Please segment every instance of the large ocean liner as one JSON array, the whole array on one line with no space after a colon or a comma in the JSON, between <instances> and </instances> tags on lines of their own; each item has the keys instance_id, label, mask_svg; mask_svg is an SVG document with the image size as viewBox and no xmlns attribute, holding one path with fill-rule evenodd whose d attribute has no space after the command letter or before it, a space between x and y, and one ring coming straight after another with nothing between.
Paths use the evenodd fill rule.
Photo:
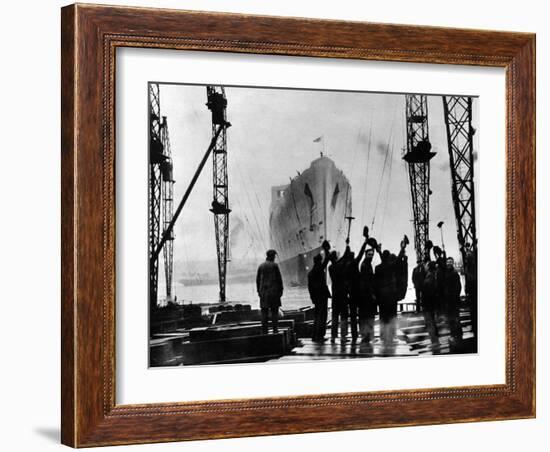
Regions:
<instances>
[{"instance_id":1,"label":"large ocean liner","mask_svg":"<svg viewBox=\"0 0 550 452\"><path fill-rule=\"evenodd\" d=\"M338 169L331 159L322 154L319 158L311 162L310 167L292 179L289 184L271 187L272 196L269 219L271 246L278 251L280 266L285 285L301 286L307 284L307 274L313 263L313 258L321 249L322 242L326 239L334 245L343 244L346 233L346 216L351 216L351 187L344 173Z\"/></svg>"}]
</instances>

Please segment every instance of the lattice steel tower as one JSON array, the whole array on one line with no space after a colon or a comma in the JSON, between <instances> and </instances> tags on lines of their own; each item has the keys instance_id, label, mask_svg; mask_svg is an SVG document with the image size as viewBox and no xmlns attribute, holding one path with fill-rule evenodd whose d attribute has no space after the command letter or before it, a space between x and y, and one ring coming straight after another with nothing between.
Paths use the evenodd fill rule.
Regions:
<instances>
[{"instance_id":1,"label":"lattice steel tower","mask_svg":"<svg viewBox=\"0 0 550 452\"><path fill-rule=\"evenodd\" d=\"M452 196L457 226L457 235L462 254L463 262L465 262L465 245L469 244L475 254L477 247L475 217L474 174L473 141L474 130L472 126L472 98L461 96L443 96L444 115L447 133L448 146L452 183Z\"/></svg>"},{"instance_id":2,"label":"lattice steel tower","mask_svg":"<svg viewBox=\"0 0 550 452\"><path fill-rule=\"evenodd\" d=\"M166 117L163 115L161 127L161 140L163 147L163 153L164 159L160 165L162 184L162 232L166 231L172 220L173 214L173 187L174 183L173 174L173 166L168 125ZM173 258L174 236L173 228L171 229L164 244L163 249L166 291L166 299L168 302L173 301Z\"/></svg>"},{"instance_id":3,"label":"lattice steel tower","mask_svg":"<svg viewBox=\"0 0 550 452\"><path fill-rule=\"evenodd\" d=\"M158 260L153 256L160 240L161 228L161 176L160 165L163 160L163 147L161 135L160 98L159 85L151 82L149 85L149 191L148 195L149 201L148 223L149 231L149 298L150 310L154 311L157 306L158 270Z\"/></svg>"},{"instance_id":4,"label":"lattice steel tower","mask_svg":"<svg viewBox=\"0 0 550 452\"><path fill-rule=\"evenodd\" d=\"M226 111L227 101L224 88L215 86L207 86L207 106L212 112L212 136L215 137L219 126L223 127L221 131L217 136L215 146L213 149L213 201L210 209L214 216L219 278L219 298L221 302L226 302L226 275L229 245L228 240L229 217L230 209L229 209L227 163L227 141L226 130L230 125L227 121L227 115Z\"/></svg>"},{"instance_id":5,"label":"lattice steel tower","mask_svg":"<svg viewBox=\"0 0 550 452\"><path fill-rule=\"evenodd\" d=\"M429 140L427 96L423 95L405 95L406 107L407 149L403 158L408 164L408 171L411 190L415 239L414 244L418 260L424 261L426 254L426 243L429 239L429 209L430 183L430 160L436 154L431 149L431 144Z\"/></svg>"}]
</instances>

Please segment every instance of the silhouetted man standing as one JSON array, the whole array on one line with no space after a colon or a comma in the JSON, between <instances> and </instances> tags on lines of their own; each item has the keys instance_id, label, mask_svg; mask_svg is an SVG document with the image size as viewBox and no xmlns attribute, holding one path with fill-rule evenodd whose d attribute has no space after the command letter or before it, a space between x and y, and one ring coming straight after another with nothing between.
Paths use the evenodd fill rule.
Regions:
<instances>
[{"instance_id":1,"label":"silhouetted man standing","mask_svg":"<svg viewBox=\"0 0 550 452\"><path fill-rule=\"evenodd\" d=\"M465 287L465 293L470 309L472 327L472 331L477 341L477 320L478 318L477 313L478 309L477 296L478 289L477 276L477 251L475 247L467 243L464 248L464 265Z\"/></svg>"},{"instance_id":2,"label":"silhouetted man standing","mask_svg":"<svg viewBox=\"0 0 550 452\"><path fill-rule=\"evenodd\" d=\"M394 300L396 299L396 277L390 251L384 250L380 255L381 263L377 265L375 269L376 295L380 313L380 337L383 343L387 344L392 340L391 336L390 325L392 318Z\"/></svg>"},{"instance_id":3,"label":"silhouetted man standing","mask_svg":"<svg viewBox=\"0 0 550 452\"><path fill-rule=\"evenodd\" d=\"M425 276L426 276L426 270L424 265L420 259L417 259L417 266L413 269L412 276L412 280L415 291L416 300L416 310L420 312L420 308L422 305L422 298L423 294L422 290Z\"/></svg>"},{"instance_id":4,"label":"silhouetted man standing","mask_svg":"<svg viewBox=\"0 0 550 452\"><path fill-rule=\"evenodd\" d=\"M397 308L398 300L402 299L406 290L406 279L402 278L406 275L407 261L407 257L405 254L405 249L408 243L406 235L400 245L400 251L397 257L385 249L382 253L380 243L377 249L381 258L381 263L377 265L375 271L376 293L380 311L380 318L381 338L385 345L392 345L396 339L397 321Z\"/></svg>"},{"instance_id":5,"label":"silhouetted man standing","mask_svg":"<svg viewBox=\"0 0 550 452\"><path fill-rule=\"evenodd\" d=\"M374 271L372 266L372 262L374 255L374 250L371 248L366 251L366 256L361 264L360 271L360 287L361 299L359 307L359 326L363 344L364 343L370 343L374 338L374 321L377 310L375 292Z\"/></svg>"},{"instance_id":6,"label":"silhouetted man standing","mask_svg":"<svg viewBox=\"0 0 550 452\"><path fill-rule=\"evenodd\" d=\"M326 280L326 274L325 270L329 262L329 258L330 244L325 240L322 245L325 256L318 254L314 256L314 263L313 267L308 274L308 288L311 300L314 305L314 321L312 339L316 342L321 342L325 339L328 308L328 300L331 296Z\"/></svg>"},{"instance_id":7,"label":"silhouetted man standing","mask_svg":"<svg viewBox=\"0 0 550 452\"><path fill-rule=\"evenodd\" d=\"M331 340L334 344L338 335L338 327L340 326L341 343L347 342L348 320L348 295L346 281L346 266L349 255L349 246L346 251L339 260L335 251L330 254L331 265L329 268L329 272L331 280L332 292L332 313L331 336Z\"/></svg>"},{"instance_id":8,"label":"silhouetted man standing","mask_svg":"<svg viewBox=\"0 0 550 452\"><path fill-rule=\"evenodd\" d=\"M441 272L442 278L441 285L444 311L448 321L450 330L451 336L455 341L462 341L462 329L460 321L459 305L460 303L460 295L462 287L459 274L454 267L454 260L451 256L446 259L446 266L445 270Z\"/></svg>"},{"instance_id":9,"label":"silhouetted man standing","mask_svg":"<svg viewBox=\"0 0 550 452\"><path fill-rule=\"evenodd\" d=\"M358 339L359 323L359 314L361 307L361 286L359 264L363 256L367 244L366 239L360 250L359 254L356 258L353 251L349 251L346 263L345 275L348 298L349 320L351 329L352 341L354 342Z\"/></svg>"},{"instance_id":10,"label":"silhouetted man standing","mask_svg":"<svg viewBox=\"0 0 550 452\"><path fill-rule=\"evenodd\" d=\"M271 249L266 252L266 261L259 266L256 279L257 291L260 299L260 303L262 322L262 330L263 334L268 334L268 315L270 311L273 327L273 332L278 334L278 310L281 305L281 299L283 292L283 285L281 273L277 263L275 263L276 251Z\"/></svg>"},{"instance_id":11,"label":"silhouetted man standing","mask_svg":"<svg viewBox=\"0 0 550 452\"><path fill-rule=\"evenodd\" d=\"M439 340L437 328L437 324L435 314L436 310L437 294L438 287L436 273L436 266L435 262L431 261L427 263L427 269L422 280L422 284L421 288L422 292L421 300L420 304L430 338L433 345L439 344Z\"/></svg>"}]
</instances>

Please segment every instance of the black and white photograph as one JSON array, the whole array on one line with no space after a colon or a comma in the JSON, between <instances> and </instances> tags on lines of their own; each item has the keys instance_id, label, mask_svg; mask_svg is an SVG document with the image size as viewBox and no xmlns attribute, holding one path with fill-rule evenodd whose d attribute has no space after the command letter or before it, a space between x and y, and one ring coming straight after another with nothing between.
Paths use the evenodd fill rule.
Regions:
<instances>
[{"instance_id":1,"label":"black and white photograph","mask_svg":"<svg viewBox=\"0 0 550 452\"><path fill-rule=\"evenodd\" d=\"M431 356L478 353L478 236L476 230L478 176L479 97L452 94L392 93L190 84L150 81L147 86L149 159L148 164L149 367L158 367Z\"/></svg>"},{"instance_id":2,"label":"black and white photograph","mask_svg":"<svg viewBox=\"0 0 550 452\"><path fill-rule=\"evenodd\" d=\"M3 295L2 450L9 452L45 452L104 447L117 452L363 452L460 452L486 444L496 452L546 452L550 427L550 302L543 301L550 288L545 251L550 249L550 176L550 131L550 28L547 2L407 1L116 0L32 1L3 2L3 121Z\"/></svg>"}]
</instances>

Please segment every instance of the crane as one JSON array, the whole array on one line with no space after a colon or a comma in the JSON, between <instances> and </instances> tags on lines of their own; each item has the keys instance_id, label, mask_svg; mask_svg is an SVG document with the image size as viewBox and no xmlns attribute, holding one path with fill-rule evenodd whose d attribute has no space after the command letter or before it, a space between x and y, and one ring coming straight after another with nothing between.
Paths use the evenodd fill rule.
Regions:
<instances>
[{"instance_id":1,"label":"crane","mask_svg":"<svg viewBox=\"0 0 550 452\"><path fill-rule=\"evenodd\" d=\"M159 85L155 83L149 83L149 190L148 194L149 208L148 216L149 244L149 299L150 311L153 312L157 306L158 272L158 259L151 259L160 241L161 229L161 191L162 191L160 166L164 158L163 154L164 150L161 136L162 120L160 114L160 94Z\"/></svg>"},{"instance_id":2,"label":"crane","mask_svg":"<svg viewBox=\"0 0 550 452\"><path fill-rule=\"evenodd\" d=\"M173 173L173 165L171 153L171 146L167 118L163 115L161 127L161 140L164 150L163 154L165 158L160 165L160 169L162 181L162 220L163 232L167 229L173 218L173 188L174 184ZM163 249L166 292L166 299L168 302L173 301L173 264L174 233L171 229Z\"/></svg>"},{"instance_id":3,"label":"crane","mask_svg":"<svg viewBox=\"0 0 550 452\"><path fill-rule=\"evenodd\" d=\"M471 322L473 335L477 338L478 312L477 301L478 297L477 274L477 240L475 214L474 159L473 138L475 131L472 125L472 98L465 96L443 96L443 107L447 134L449 158L451 173L452 196L457 228L457 236L461 254L465 281L465 292L470 305Z\"/></svg>"},{"instance_id":4,"label":"crane","mask_svg":"<svg viewBox=\"0 0 550 452\"><path fill-rule=\"evenodd\" d=\"M223 88L207 86L208 107L212 113L212 137L210 143L201 160L184 194L175 211L172 213L173 201L170 196L165 198L171 217L170 221L165 218L165 226L161 235L150 255L150 268L154 269L160 253L165 248L167 243L173 241L173 230L176 222L192 191L212 151L214 158L213 168L214 172L214 197L211 210L214 213L220 282L220 301L225 301L225 274L227 262L228 236L228 215L230 211L228 204L227 190L226 129L231 125L226 118L226 108L227 102ZM161 161L171 170L170 159L169 161L164 153ZM151 287L156 288L152 283L154 278L150 277ZM167 182L173 182L169 176Z\"/></svg>"},{"instance_id":5,"label":"crane","mask_svg":"<svg viewBox=\"0 0 550 452\"><path fill-rule=\"evenodd\" d=\"M472 98L464 96L443 96L443 106L447 135L452 184L452 196L457 226L457 236L462 256L463 265L467 262L466 254L470 246L473 253L477 255L477 241L475 219L474 166L473 139L475 131L472 126Z\"/></svg>"},{"instance_id":6,"label":"crane","mask_svg":"<svg viewBox=\"0 0 550 452\"><path fill-rule=\"evenodd\" d=\"M415 238L414 243L417 259L423 262L426 256L426 244L429 239L429 197L431 193L430 188L430 160L435 156L435 152L431 152L432 147L429 140L427 96L418 94L405 94L407 146L403 159L407 162L412 201L414 230Z\"/></svg>"},{"instance_id":7,"label":"crane","mask_svg":"<svg viewBox=\"0 0 550 452\"><path fill-rule=\"evenodd\" d=\"M228 194L227 153L227 141L226 130L230 125L227 121L227 115L226 111L227 101L224 88L215 86L207 86L207 106L212 112L212 136L216 137L213 152L213 199L210 211L214 214L214 219L218 268L219 278L219 302L226 302L226 275L229 245L228 241L229 217L230 212Z\"/></svg>"},{"instance_id":8,"label":"crane","mask_svg":"<svg viewBox=\"0 0 550 452\"><path fill-rule=\"evenodd\" d=\"M161 241L161 235L171 222L173 214L173 167L167 117L160 114L160 89L158 83L149 83L149 90L149 259L149 301L151 310L156 309L158 302L158 259L153 257ZM166 300L172 300L173 280L173 243L174 237L172 229L166 239L166 244L163 248L164 252L164 264L166 287Z\"/></svg>"}]
</instances>

